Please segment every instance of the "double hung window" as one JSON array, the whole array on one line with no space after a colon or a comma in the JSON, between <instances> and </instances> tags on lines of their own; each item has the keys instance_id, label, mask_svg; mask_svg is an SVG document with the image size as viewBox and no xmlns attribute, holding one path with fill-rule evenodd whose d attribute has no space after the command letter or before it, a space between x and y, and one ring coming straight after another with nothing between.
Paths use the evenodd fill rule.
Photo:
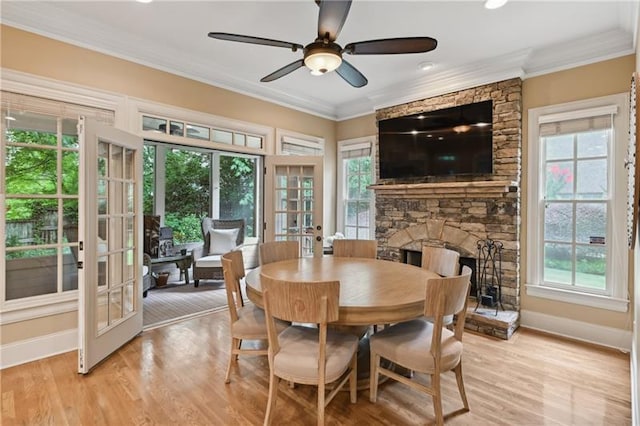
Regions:
<instances>
[{"instance_id":1,"label":"double hung window","mask_svg":"<svg viewBox=\"0 0 640 426\"><path fill-rule=\"evenodd\" d=\"M627 130L624 125L628 120L623 96L613 97L586 102L532 110L529 123L533 130L529 142L530 185L528 219L529 228L528 247L528 292L534 295L617 310L626 310L626 243L623 226L614 225L624 223L625 179L622 165L626 144Z\"/></svg>"},{"instance_id":2,"label":"double hung window","mask_svg":"<svg viewBox=\"0 0 640 426\"><path fill-rule=\"evenodd\" d=\"M373 198L372 190L366 188L373 182L372 152L372 143L369 138L338 142L338 199L342 202L338 207L338 224L337 229L350 239L372 239L374 230L373 223Z\"/></svg>"}]
</instances>

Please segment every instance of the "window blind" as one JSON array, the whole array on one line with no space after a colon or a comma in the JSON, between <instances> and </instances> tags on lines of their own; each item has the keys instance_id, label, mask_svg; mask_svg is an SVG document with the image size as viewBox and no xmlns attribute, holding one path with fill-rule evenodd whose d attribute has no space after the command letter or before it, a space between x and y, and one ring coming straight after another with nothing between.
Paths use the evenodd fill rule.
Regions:
<instances>
[{"instance_id":1,"label":"window blind","mask_svg":"<svg viewBox=\"0 0 640 426\"><path fill-rule=\"evenodd\" d=\"M17 115L21 112L28 112L53 116L61 118L77 119L80 115L95 119L97 121L107 125L113 125L115 120L115 112L110 110L70 103L11 92L6 91L2 91L0 104L6 115Z\"/></svg>"},{"instance_id":2,"label":"window blind","mask_svg":"<svg viewBox=\"0 0 640 426\"><path fill-rule=\"evenodd\" d=\"M347 145L340 147L340 156L344 159L358 158L363 157L367 157L371 156L371 143L367 142L366 143L362 143Z\"/></svg>"}]
</instances>

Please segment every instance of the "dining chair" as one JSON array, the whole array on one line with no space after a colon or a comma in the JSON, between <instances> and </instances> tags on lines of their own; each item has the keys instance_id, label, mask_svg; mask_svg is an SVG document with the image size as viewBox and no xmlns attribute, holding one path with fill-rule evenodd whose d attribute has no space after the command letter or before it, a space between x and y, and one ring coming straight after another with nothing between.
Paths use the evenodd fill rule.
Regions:
<instances>
[{"instance_id":1,"label":"dining chair","mask_svg":"<svg viewBox=\"0 0 640 426\"><path fill-rule=\"evenodd\" d=\"M333 257L340 257L365 258L375 259L377 256L377 240L339 239L333 240ZM340 325L332 327L332 328L357 335L361 337L365 335L370 327L367 326L348 326ZM377 325L374 325L374 331L377 331Z\"/></svg>"},{"instance_id":2,"label":"dining chair","mask_svg":"<svg viewBox=\"0 0 640 426\"><path fill-rule=\"evenodd\" d=\"M356 402L357 380L357 362L358 338L353 335L329 330L327 324L338 320L340 285L340 281L297 282L272 279L262 273L261 280L266 316L269 344L268 355L270 371L269 393L264 425L271 425L277 398L278 387L280 379L290 382L317 386L317 425L325 425L325 408L348 380L351 404ZM292 325L279 334L275 324L276 319L298 323L312 323L319 324L317 328ZM326 392L327 384L335 384L327 395Z\"/></svg>"},{"instance_id":3,"label":"dining chair","mask_svg":"<svg viewBox=\"0 0 640 426\"><path fill-rule=\"evenodd\" d=\"M339 257L346 257L369 258L375 259L377 256L377 241L375 240L340 239L333 240L333 255Z\"/></svg>"},{"instance_id":4,"label":"dining chair","mask_svg":"<svg viewBox=\"0 0 640 426\"><path fill-rule=\"evenodd\" d=\"M460 270L459 261L460 254L456 251L441 247L424 246L422 250L422 261L421 266L444 277L450 277L458 275Z\"/></svg>"},{"instance_id":5,"label":"dining chair","mask_svg":"<svg viewBox=\"0 0 640 426\"><path fill-rule=\"evenodd\" d=\"M458 388L464 407L464 412L470 411L464 387L462 372L462 359L463 349L462 338L466 313L471 271L468 266L464 266L461 275L453 277L435 278L427 280L424 316L433 318L433 323L423 318L393 325L375 334L370 337L370 402L376 402L380 374L398 381L432 396L437 425L443 425L441 381L441 373L451 371L455 373ZM428 374L431 378L429 386L417 382L380 365L381 358L415 372ZM453 332L446 327L443 320L445 315L456 315L457 318Z\"/></svg>"},{"instance_id":6,"label":"dining chair","mask_svg":"<svg viewBox=\"0 0 640 426\"><path fill-rule=\"evenodd\" d=\"M284 260L295 259L300 257L300 248L299 241L294 241L288 240L286 241L277 241L261 243L259 246L259 257L260 265L271 263Z\"/></svg>"},{"instance_id":7,"label":"dining chair","mask_svg":"<svg viewBox=\"0 0 640 426\"><path fill-rule=\"evenodd\" d=\"M225 378L225 383L229 383L232 364L237 361L239 355L267 355L267 349L242 349L242 340L261 340L268 341L268 337L264 311L253 304L244 304L240 282L245 275L242 251L238 250L223 254L221 259L229 310L231 345L230 356ZM280 329L287 327L279 322L276 326Z\"/></svg>"}]
</instances>

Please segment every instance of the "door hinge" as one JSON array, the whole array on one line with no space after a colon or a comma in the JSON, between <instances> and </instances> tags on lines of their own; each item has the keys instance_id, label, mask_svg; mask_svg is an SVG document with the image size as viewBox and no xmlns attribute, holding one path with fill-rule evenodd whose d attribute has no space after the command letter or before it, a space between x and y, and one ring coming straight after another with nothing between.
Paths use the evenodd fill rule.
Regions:
<instances>
[{"instance_id":1,"label":"door hinge","mask_svg":"<svg viewBox=\"0 0 640 426\"><path fill-rule=\"evenodd\" d=\"M267 226L266 222L263 222L263 230L266 230Z\"/></svg>"},{"instance_id":2,"label":"door hinge","mask_svg":"<svg viewBox=\"0 0 640 426\"><path fill-rule=\"evenodd\" d=\"M80 241L78 247L80 252L81 251L83 250L83 243L84 242Z\"/></svg>"},{"instance_id":3,"label":"door hinge","mask_svg":"<svg viewBox=\"0 0 640 426\"><path fill-rule=\"evenodd\" d=\"M78 261L77 264L77 269L83 269L83 263L82 261Z\"/></svg>"}]
</instances>

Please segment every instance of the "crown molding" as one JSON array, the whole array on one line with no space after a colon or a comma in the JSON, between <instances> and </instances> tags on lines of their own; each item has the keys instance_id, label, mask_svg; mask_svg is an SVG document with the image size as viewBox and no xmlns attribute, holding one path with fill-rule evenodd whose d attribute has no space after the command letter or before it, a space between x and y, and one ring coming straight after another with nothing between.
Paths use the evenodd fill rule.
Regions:
<instances>
[{"instance_id":1,"label":"crown molding","mask_svg":"<svg viewBox=\"0 0 640 426\"><path fill-rule=\"evenodd\" d=\"M551 48L534 50L531 55L523 66L527 77L531 77L609 59L634 53L633 41L628 32L620 29L616 29L555 45Z\"/></svg>"}]
</instances>

